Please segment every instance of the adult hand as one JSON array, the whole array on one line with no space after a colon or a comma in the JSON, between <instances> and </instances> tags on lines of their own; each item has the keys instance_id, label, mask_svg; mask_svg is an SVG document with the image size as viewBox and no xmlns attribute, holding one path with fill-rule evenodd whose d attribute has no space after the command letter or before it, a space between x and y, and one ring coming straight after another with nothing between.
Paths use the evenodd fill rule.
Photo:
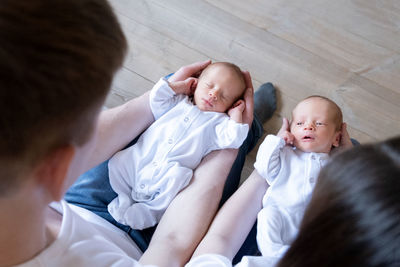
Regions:
<instances>
[{"instance_id":1,"label":"adult hand","mask_svg":"<svg viewBox=\"0 0 400 267\"><path fill-rule=\"evenodd\" d=\"M188 78L183 81L175 81L177 82L168 81L169 85L176 94L184 94L190 96L192 96L194 93L195 89L197 86L198 79L196 78L191 77L189 78Z\"/></svg>"},{"instance_id":2,"label":"adult hand","mask_svg":"<svg viewBox=\"0 0 400 267\"><path fill-rule=\"evenodd\" d=\"M346 123L342 123L340 138L339 145L338 147L333 147L330 153L332 155L336 153L341 152L348 149L353 147L353 143L352 142L349 134L347 130L347 125Z\"/></svg>"},{"instance_id":3,"label":"adult hand","mask_svg":"<svg viewBox=\"0 0 400 267\"><path fill-rule=\"evenodd\" d=\"M353 145L351 141L350 136L347 130L347 124L345 123L343 123L341 129L341 133L339 147L341 149L347 149L353 147Z\"/></svg>"},{"instance_id":4,"label":"adult hand","mask_svg":"<svg viewBox=\"0 0 400 267\"><path fill-rule=\"evenodd\" d=\"M244 79L245 77L246 89L244 94L244 98L245 106L242 116L242 122L248 124L250 128L253 121L254 109L254 89L252 84L251 77L248 71L243 71Z\"/></svg>"},{"instance_id":5,"label":"adult hand","mask_svg":"<svg viewBox=\"0 0 400 267\"><path fill-rule=\"evenodd\" d=\"M287 118L283 118L282 125L282 126L278 133L277 132L277 136L285 140L286 145L293 145L294 139L294 137L292 133L291 135L289 124L289 122Z\"/></svg>"},{"instance_id":6,"label":"adult hand","mask_svg":"<svg viewBox=\"0 0 400 267\"><path fill-rule=\"evenodd\" d=\"M200 75L201 71L205 69L210 63L211 65L211 60L207 60L207 61L200 62L196 62L192 64L185 66L182 67L177 71L170 77L169 77L168 81L172 82L181 81L185 80L190 77L197 77Z\"/></svg>"}]
</instances>

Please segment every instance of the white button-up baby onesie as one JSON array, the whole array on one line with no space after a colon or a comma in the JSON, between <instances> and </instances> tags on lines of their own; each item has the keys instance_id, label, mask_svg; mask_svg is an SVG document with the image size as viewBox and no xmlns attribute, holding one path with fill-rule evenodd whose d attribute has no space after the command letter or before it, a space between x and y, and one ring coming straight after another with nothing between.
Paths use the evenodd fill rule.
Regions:
<instances>
[{"instance_id":1,"label":"white button-up baby onesie","mask_svg":"<svg viewBox=\"0 0 400 267\"><path fill-rule=\"evenodd\" d=\"M303 152L290 146L286 146L285 142L282 138L269 134L259 148L254 166L258 173L265 178L270 186L263 198L263 209L258 213L257 236L257 241L259 249L263 256L272 257L281 257L286 251L296 236L307 205L311 198L312 192L318 177L321 167L326 164L330 156L326 153Z\"/></svg>"},{"instance_id":2,"label":"white button-up baby onesie","mask_svg":"<svg viewBox=\"0 0 400 267\"><path fill-rule=\"evenodd\" d=\"M150 227L158 223L166 208L178 192L188 184L196 167L204 156L214 150L228 148L238 148L246 138L249 129L247 124L237 123L224 113L200 111L190 100L187 95L176 95L165 80L161 79L153 88L150 94L150 105L156 121L142 134L136 144L114 155L109 162L109 170L110 184L118 196L109 204L108 209L111 215L119 222L135 229L142 229Z\"/></svg>"}]
</instances>

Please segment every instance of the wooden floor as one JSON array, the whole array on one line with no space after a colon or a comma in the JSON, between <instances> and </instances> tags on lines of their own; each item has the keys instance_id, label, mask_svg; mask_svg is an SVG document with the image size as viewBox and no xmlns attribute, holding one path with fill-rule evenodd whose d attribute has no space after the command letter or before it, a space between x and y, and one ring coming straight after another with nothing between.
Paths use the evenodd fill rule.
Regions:
<instances>
[{"instance_id":1,"label":"wooden floor","mask_svg":"<svg viewBox=\"0 0 400 267\"><path fill-rule=\"evenodd\" d=\"M230 61L251 73L255 89L264 82L270 81L278 88L278 109L273 118L264 125L265 133L276 133L280 126L282 116L290 117L290 112L298 101L309 95L317 94L329 97L342 108L351 136L364 143L385 139L400 134L400 0L249 0L217 0L213 1L185 0L110 0L129 41L130 51L123 68L118 74L106 103L108 107L118 105L149 90L160 77L177 70L180 66L201 60ZM248 158L243 176L251 172L256 150Z\"/></svg>"}]
</instances>

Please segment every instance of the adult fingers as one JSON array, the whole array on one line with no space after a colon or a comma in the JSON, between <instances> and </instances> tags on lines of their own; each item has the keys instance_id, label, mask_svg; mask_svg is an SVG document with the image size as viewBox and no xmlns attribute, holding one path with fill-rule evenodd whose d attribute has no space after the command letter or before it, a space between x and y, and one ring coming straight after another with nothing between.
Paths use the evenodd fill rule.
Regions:
<instances>
[{"instance_id":1,"label":"adult fingers","mask_svg":"<svg viewBox=\"0 0 400 267\"><path fill-rule=\"evenodd\" d=\"M243 75L245 80L246 88L252 88L253 92L254 91L251 78L250 73L247 71L242 71Z\"/></svg>"},{"instance_id":2,"label":"adult fingers","mask_svg":"<svg viewBox=\"0 0 400 267\"><path fill-rule=\"evenodd\" d=\"M250 74L246 71L243 72L246 81L246 85L247 87L245 91L244 96L245 108L243 112L243 122L248 124L250 126L253 120L254 108L254 91L252 85Z\"/></svg>"},{"instance_id":3,"label":"adult fingers","mask_svg":"<svg viewBox=\"0 0 400 267\"><path fill-rule=\"evenodd\" d=\"M205 60L207 61L196 62L189 65L183 66L168 79L170 81L179 81L184 80L189 77L194 76L206 68L211 62L211 60Z\"/></svg>"},{"instance_id":4,"label":"adult fingers","mask_svg":"<svg viewBox=\"0 0 400 267\"><path fill-rule=\"evenodd\" d=\"M347 125L348 124L344 123L342 125L341 131L340 146L344 148L349 148L353 146L351 141L350 136L347 130Z\"/></svg>"}]
</instances>

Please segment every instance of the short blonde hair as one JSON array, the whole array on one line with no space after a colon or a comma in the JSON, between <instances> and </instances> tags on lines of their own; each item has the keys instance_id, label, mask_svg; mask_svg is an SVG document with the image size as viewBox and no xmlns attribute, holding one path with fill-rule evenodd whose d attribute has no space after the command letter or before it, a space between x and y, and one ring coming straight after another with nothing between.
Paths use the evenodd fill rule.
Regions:
<instances>
[{"instance_id":1,"label":"short blonde hair","mask_svg":"<svg viewBox=\"0 0 400 267\"><path fill-rule=\"evenodd\" d=\"M208 72L208 70L212 69L214 67L219 66L223 66L231 70L236 74L240 81L241 85L242 89L243 87L243 93L246 87L246 84L244 76L240 68L236 65L232 63L228 62L215 62L206 67L202 72L199 78L200 78Z\"/></svg>"},{"instance_id":2,"label":"short blonde hair","mask_svg":"<svg viewBox=\"0 0 400 267\"><path fill-rule=\"evenodd\" d=\"M318 98L324 100L329 103L329 104L334 111L335 109L334 116L334 122L336 127L335 128L336 131L340 131L343 123L343 115L341 109L335 102L328 98L323 96L317 95L312 95L305 98L300 102L302 102L308 99L314 98ZM292 116L293 118L293 113Z\"/></svg>"}]
</instances>

